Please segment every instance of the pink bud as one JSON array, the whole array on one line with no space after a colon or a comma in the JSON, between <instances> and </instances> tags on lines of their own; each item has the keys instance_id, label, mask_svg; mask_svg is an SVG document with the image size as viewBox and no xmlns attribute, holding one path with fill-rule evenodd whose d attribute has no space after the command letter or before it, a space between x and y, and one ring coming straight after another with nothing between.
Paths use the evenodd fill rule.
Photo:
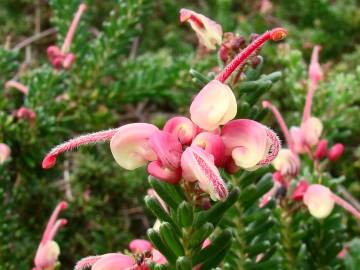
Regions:
<instances>
[{"instance_id":1,"label":"pink bud","mask_svg":"<svg viewBox=\"0 0 360 270\"><path fill-rule=\"evenodd\" d=\"M16 117L20 119L26 119L30 122L33 122L36 118L36 113L33 111L25 107L22 107L16 111Z\"/></svg>"},{"instance_id":2,"label":"pink bud","mask_svg":"<svg viewBox=\"0 0 360 270\"><path fill-rule=\"evenodd\" d=\"M205 240L202 245L202 249L206 248L207 247L211 244L211 240L209 238L205 239Z\"/></svg>"},{"instance_id":3,"label":"pink bud","mask_svg":"<svg viewBox=\"0 0 360 270\"><path fill-rule=\"evenodd\" d=\"M290 130L290 135L292 140L294 144L294 148L297 153L301 153L303 154L307 152L307 144L306 144L304 131L298 127L291 127Z\"/></svg>"},{"instance_id":4,"label":"pink bud","mask_svg":"<svg viewBox=\"0 0 360 270\"><path fill-rule=\"evenodd\" d=\"M217 80L212 80L200 91L194 99L190 107L191 120L197 125L201 128L208 131L212 131L216 129L221 125L224 125L235 117L237 112L237 105L235 96L231 89L227 85L222 83Z\"/></svg>"},{"instance_id":5,"label":"pink bud","mask_svg":"<svg viewBox=\"0 0 360 270\"><path fill-rule=\"evenodd\" d=\"M180 22L182 23L188 21L193 29L196 33L199 40L199 43L211 50L214 50L216 47L216 45L220 45L222 41L222 28L219 24L203 15L195 12L191 10L182 8L180 11Z\"/></svg>"},{"instance_id":6,"label":"pink bud","mask_svg":"<svg viewBox=\"0 0 360 270\"><path fill-rule=\"evenodd\" d=\"M329 149L327 156L330 161L334 162L338 160L342 155L344 151L344 145L340 143L338 143L334 145Z\"/></svg>"},{"instance_id":7,"label":"pink bud","mask_svg":"<svg viewBox=\"0 0 360 270\"><path fill-rule=\"evenodd\" d=\"M227 188L217 168L215 167L213 157L201 148L196 146L189 146L184 152L181 159L181 165L183 172L183 176L185 180L190 181L195 181L197 180L201 189L209 194L212 200L224 200L227 198L228 194Z\"/></svg>"},{"instance_id":8,"label":"pink bud","mask_svg":"<svg viewBox=\"0 0 360 270\"><path fill-rule=\"evenodd\" d=\"M202 132L196 136L191 145L195 145L200 147L213 156L215 164L217 167L222 166L222 165L224 161L225 151L225 147L223 142L220 136L209 132Z\"/></svg>"},{"instance_id":9,"label":"pink bud","mask_svg":"<svg viewBox=\"0 0 360 270\"><path fill-rule=\"evenodd\" d=\"M234 174L240 170L240 166L239 168L235 163L235 162L231 156L226 156L224 160L225 160L224 163L224 168L226 172L230 174Z\"/></svg>"},{"instance_id":10,"label":"pink bud","mask_svg":"<svg viewBox=\"0 0 360 270\"><path fill-rule=\"evenodd\" d=\"M2 164L7 160L8 160L11 154L11 149L5 144L4 143L0 143L0 164Z\"/></svg>"},{"instance_id":11,"label":"pink bud","mask_svg":"<svg viewBox=\"0 0 360 270\"><path fill-rule=\"evenodd\" d=\"M56 56L51 62L51 63L54 68L59 70L60 69L63 67L63 57L61 56Z\"/></svg>"},{"instance_id":12,"label":"pink bud","mask_svg":"<svg viewBox=\"0 0 360 270\"><path fill-rule=\"evenodd\" d=\"M327 152L327 140L325 139L321 140L320 141L318 144L315 152L314 155L315 158L321 160L319 159L323 159L326 156Z\"/></svg>"},{"instance_id":13,"label":"pink bud","mask_svg":"<svg viewBox=\"0 0 360 270\"><path fill-rule=\"evenodd\" d=\"M163 129L164 131L172 134L178 138L181 144L190 145L193 139L198 133L200 130L191 120L185 117L180 116L178 117L174 117L168 120L165 125Z\"/></svg>"},{"instance_id":14,"label":"pink bud","mask_svg":"<svg viewBox=\"0 0 360 270\"><path fill-rule=\"evenodd\" d=\"M166 264L167 262L166 258L156 249L153 249L152 252L152 261L156 263L154 264Z\"/></svg>"},{"instance_id":15,"label":"pink bud","mask_svg":"<svg viewBox=\"0 0 360 270\"><path fill-rule=\"evenodd\" d=\"M60 55L61 55L61 53L60 49L56 46L52 45L47 48L47 54L50 61L52 61L56 57Z\"/></svg>"},{"instance_id":16,"label":"pink bud","mask_svg":"<svg viewBox=\"0 0 360 270\"><path fill-rule=\"evenodd\" d=\"M309 186L309 184L306 179L301 179L297 184L292 194L291 198L295 201L299 201L303 200L303 197Z\"/></svg>"},{"instance_id":17,"label":"pink bud","mask_svg":"<svg viewBox=\"0 0 360 270\"><path fill-rule=\"evenodd\" d=\"M129 245L129 248L132 253L143 253L147 251L151 251L152 249L152 245L149 241L141 239L134 239L136 240L132 240Z\"/></svg>"},{"instance_id":18,"label":"pink bud","mask_svg":"<svg viewBox=\"0 0 360 270\"><path fill-rule=\"evenodd\" d=\"M229 58L229 51L227 47L223 45L220 48L219 53L219 57L220 59L224 64L227 63L227 62Z\"/></svg>"}]
</instances>

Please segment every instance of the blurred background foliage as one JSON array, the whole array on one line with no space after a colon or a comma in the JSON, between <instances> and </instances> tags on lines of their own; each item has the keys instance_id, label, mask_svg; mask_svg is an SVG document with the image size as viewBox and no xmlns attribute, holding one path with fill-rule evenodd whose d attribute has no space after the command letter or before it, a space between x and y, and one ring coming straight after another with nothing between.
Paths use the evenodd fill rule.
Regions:
<instances>
[{"instance_id":1,"label":"blurred background foliage","mask_svg":"<svg viewBox=\"0 0 360 270\"><path fill-rule=\"evenodd\" d=\"M0 8L0 140L12 148L12 160L0 166L0 269L28 269L30 265L47 219L57 202L63 199L70 201L70 207L63 215L71 221L57 237L62 249L61 259L65 269L72 267L76 260L95 252L99 254L124 249L131 238L144 236L146 229L153 221L144 208L143 197L148 187L145 169L126 173L116 165L106 144L71 153L60 159L55 169L45 171L40 168L42 158L51 147L75 135L115 127L128 122L149 121L161 126L170 115L186 113L192 97L199 89L199 85L192 81L189 69L193 68L207 75L217 64L217 55L211 54L200 60L196 53L197 39L188 27L179 24L178 13L180 8L186 7L207 15L222 24L224 32L235 32L247 37L252 33L261 33L273 27L282 26L290 31L285 43L264 47L263 52L265 74L281 69L283 76L265 96L278 106L289 126L299 124L307 88L307 66L312 48L316 43L322 46L320 61L325 71L325 78L315 95L313 113L324 122L325 136L332 142L342 142L346 148L346 155L331 169L334 176L346 175L343 183L355 197L360 198L360 113L360 64L360 9L358 0L297 0L261 1L215 0L205 1L139 0L87 0L88 7L77 30L71 50L76 53L76 62L70 71L54 72L47 60L46 49L50 44L61 44L80 1L66 0L1 0ZM37 116L34 124L15 117L13 111L24 105L35 111ZM4 82L14 78L30 88L27 97L12 89L4 89ZM347 229L351 239L358 234L359 230L354 224ZM270 113L264 121L279 131ZM30 37L35 37L48 30L50 34L31 42ZM357 261L355 256L346 260L347 267Z\"/></svg>"}]
</instances>

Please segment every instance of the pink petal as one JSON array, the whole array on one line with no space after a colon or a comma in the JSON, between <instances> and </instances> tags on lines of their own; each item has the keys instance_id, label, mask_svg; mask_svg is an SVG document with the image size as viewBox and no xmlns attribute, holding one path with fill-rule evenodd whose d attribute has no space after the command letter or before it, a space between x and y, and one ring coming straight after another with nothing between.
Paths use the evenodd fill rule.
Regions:
<instances>
[{"instance_id":1,"label":"pink petal","mask_svg":"<svg viewBox=\"0 0 360 270\"><path fill-rule=\"evenodd\" d=\"M225 147L223 142L220 136L209 132L202 132L196 136L191 145L195 145L200 147L213 156L214 158L215 165L218 167L223 165L224 161L225 153Z\"/></svg>"},{"instance_id":2,"label":"pink petal","mask_svg":"<svg viewBox=\"0 0 360 270\"><path fill-rule=\"evenodd\" d=\"M309 117L306 121L302 123L300 128L302 129L304 136L305 141L308 146L316 146L319 141L320 136L322 132L323 126L321 122L318 118L314 117Z\"/></svg>"},{"instance_id":3,"label":"pink petal","mask_svg":"<svg viewBox=\"0 0 360 270\"><path fill-rule=\"evenodd\" d=\"M157 155L157 160L161 162L162 165L166 167L171 169L175 169L180 167L180 162L182 151L182 146L175 136L167 132L161 131L156 131L150 136L149 143L150 146Z\"/></svg>"},{"instance_id":4,"label":"pink petal","mask_svg":"<svg viewBox=\"0 0 360 270\"><path fill-rule=\"evenodd\" d=\"M277 171L280 171L283 176L293 176L297 175L300 169L300 161L297 155L292 152L291 150L287 149L281 149L278 154L276 158L273 160L272 164Z\"/></svg>"},{"instance_id":5,"label":"pink petal","mask_svg":"<svg viewBox=\"0 0 360 270\"><path fill-rule=\"evenodd\" d=\"M156 126L150 124L142 123L136 123L134 124L130 124L120 127L110 141L110 145L111 151L117 163L122 167L128 170L133 170L140 167L144 166L148 161L156 160L156 154L151 148L149 144L149 139L154 132L159 130Z\"/></svg>"},{"instance_id":6,"label":"pink petal","mask_svg":"<svg viewBox=\"0 0 360 270\"><path fill-rule=\"evenodd\" d=\"M296 152L299 153L306 153L307 151L307 146L306 144L304 131L298 127L291 127L290 132L290 134L294 143L294 147Z\"/></svg>"},{"instance_id":7,"label":"pink petal","mask_svg":"<svg viewBox=\"0 0 360 270\"><path fill-rule=\"evenodd\" d=\"M157 264L163 264L167 263L167 261L165 257L156 249L153 249L152 252L152 261L156 263Z\"/></svg>"},{"instance_id":8,"label":"pink petal","mask_svg":"<svg viewBox=\"0 0 360 270\"><path fill-rule=\"evenodd\" d=\"M209 194L212 200L224 200L228 195L227 187L222 179L218 170L215 166L212 156L206 152L202 148L195 146L189 146L184 152L181 160L181 164L183 171L183 176L185 180L189 181L193 181L198 180L201 189Z\"/></svg>"},{"instance_id":9,"label":"pink petal","mask_svg":"<svg viewBox=\"0 0 360 270\"><path fill-rule=\"evenodd\" d=\"M162 180L172 184L177 184L181 179L181 168L175 168L175 169L164 166L162 164L160 161L154 161L150 162L147 168L148 173L152 176L160 180Z\"/></svg>"},{"instance_id":10,"label":"pink petal","mask_svg":"<svg viewBox=\"0 0 360 270\"><path fill-rule=\"evenodd\" d=\"M309 184L305 179L301 179L297 184L292 194L291 198L296 201L300 201L303 200L304 195L307 190L309 186Z\"/></svg>"},{"instance_id":11,"label":"pink petal","mask_svg":"<svg viewBox=\"0 0 360 270\"><path fill-rule=\"evenodd\" d=\"M58 245L55 241L48 241L42 244L40 244L37 250L36 255L34 260L35 266L41 269L53 269L50 267L54 267L57 261L60 254L60 249Z\"/></svg>"},{"instance_id":12,"label":"pink petal","mask_svg":"<svg viewBox=\"0 0 360 270\"><path fill-rule=\"evenodd\" d=\"M325 218L330 215L334 207L334 201L332 197L332 193L329 188L326 187L318 184L313 184L308 187L303 197L303 201L304 203L307 207L311 215L315 217L316 218L321 219Z\"/></svg>"},{"instance_id":13,"label":"pink petal","mask_svg":"<svg viewBox=\"0 0 360 270\"><path fill-rule=\"evenodd\" d=\"M227 85L222 83L217 80L212 80L200 91L194 99L190 107L191 120L197 125L201 128L208 131L212 131L216 129L221 125L225 124L236 116L237 108L236 99L233 92Z\"/></svg>"},{"instance_id":14,"label":"pink petal","mask_svg":"<svg viewBox=\"0 0 360 270\"><path fill-rule=\"evenodd\" d=\"M201 14L195 12L191 10L182 8L180 11L180 22L188 21L193 29L196 33L201 44L211 50L214 50L216 47L216 45L220 45L222 41L222 30L221 26L214 21Z\"/></svg>"},{"instance_id":15,"label":"pink petal","mask_svg":"<svg viewBox=\"0 0 360 270\"><path fill-rule=\"evenodd\" d=\"M100 259L92 266L91 270L127 270L127 269L132 267L135 265L135 261L129 256L119 253L111 253L103 255L102 254L101 259Z\"/></svg>"},{"instance_id":16,"label":"pink petal","mask_svg":"<svg viewBox=\"0 0 360 270\"><path fill-rule=\"evenodd\" d=\"M152 245L149 241L141 239L134 239L136 240L132 240L129 245L129 248L132 253L143 253L147 251L151 251L152 249Z\"/></svg>"},{"instance_id":17,"label":"pink petal","mask_svg":"<svg viewBox=\"0 0 360 270\"><path fill-rule=\"evenodd\" d=\"M185 117L179 117L174 117L168 120L165 125L163 129L164 131L172 134L178 138L181 144L190 145L194 137L199 133L200 129L189 119Z\"/></svg>"},{"instance_id":18,"label":"pink petal","mask_svg":"<svg viewBox=\"0 0 360 270\"><path fill-rule=\"evenodd\" d=\"M272 135L272 140L269 140L269 135L273 133L268 132L269 129L256 121L245 119L238 119L230 122L223 127L222 134L222 138L225 145L225 155L231 155L234 160L236 165L245 169L252 170L262 163L265 158L269 164L273 160L278 152L279 144L278 146L279 140ZM275 140L277 147L273 151L271 159L266 159L272 146L269 142Z\"/></svg>"}]
</instances>

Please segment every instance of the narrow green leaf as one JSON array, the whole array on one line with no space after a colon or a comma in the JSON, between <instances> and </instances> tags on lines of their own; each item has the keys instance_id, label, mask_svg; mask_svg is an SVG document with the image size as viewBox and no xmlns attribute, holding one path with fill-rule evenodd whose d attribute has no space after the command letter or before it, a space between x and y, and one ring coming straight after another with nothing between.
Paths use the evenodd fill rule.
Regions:
<instances>
[{"instance_id":1,"label":"narrow green leaf","mask_svg":"<svg viewBox=\"0 0 360 270\"><path fill-rule=\"evenodd\" d=\"M172 227L169 223L165 222L163 222L160 226L159 230L160 236L162 240L168 247L177 257L185 255L183 247L178 238L179 236L174 232Z\"/></svg>"},{"instance_id":2,"label":"narrow green leaf","mask_svg":"<svg viewBox=\"0 0 360 270\"><path fill-rule=\"evenodd\" d=\"M167 261L171 263L171 264L175 264L176 260L176 255L163 243L159 233L155 230L151 228L147 232L148 237L154 246L166 257Z\"/></svg>"},{"instance_id":3,"label":"narrow green leaf","mask_svg":"<svg viewBox=\"0 0 360 270\"><path fill-rule=\"evenodd\" d=\"M191 262L188 257L182 256L178 258L176 262L176 269L179 270L191 270L192 268Z\"/></svg>"}]
</instances>

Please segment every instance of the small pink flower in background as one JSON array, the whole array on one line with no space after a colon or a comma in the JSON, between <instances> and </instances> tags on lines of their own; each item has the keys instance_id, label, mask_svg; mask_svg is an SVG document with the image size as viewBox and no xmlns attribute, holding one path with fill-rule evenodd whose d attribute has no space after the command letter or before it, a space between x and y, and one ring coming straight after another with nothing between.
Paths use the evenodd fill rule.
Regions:
<instances>
[{"instance_id":1,"label":"small pink flower in background","mask_svg":"<svg viewBox=\"0 0 360 270\"><path fill-rule=\"evenodd\" d=\"M214 163L214 159L212 155L211 155L201 148L197 146L191 146L186 149L183 154L181 160L181 165L183 172L183 176L185 180L191 182L198 181L199 185L201 189L209 194L212 200L225 200L228 194L226 185L221 177L219 172Z\"/></svg>"},{"instance_id":2,"label":"small pink flower in background","mask_svg":"<svg viewBox=\"0 0 360 270\"><path fill-rule=\"evenodd\" d=\"M273 160L272 164L274 168L278 171L284 176L296 176L298 173L300 169L300 161L297 155L292 152L291 150L287 149L281 149L278 154L276 158Z\"/></svg>"},{"instance_id":3,"label":"small pink flower in background","mask_svg":"<svg viewBox=\"0 0 360 270\"><path fill-rule=\"evenodd\" d=\"M25 119L32 123L35 121L36 117L36 113L32 110L25 107L22 107L15 111L15 116L19 119Z\"/></svg>"},{"instance_id":4,"label":"small pink flower in background","mask_svg":"<svg viewBox=\"0 0 360 270\"><path fill-rule=\"evenodd\" d=\"M14 88L23 93L24 94L28 94L29 90L26 86L18 82L13 80L10 80L5 83L5 88L7 89Z\"/></svg>"},{"instance_id":5,"label":"small pink flower in background","mask_svg":"<svg viewBox=\"0 0 360 270\"><path fill-rule=\"evenodd\" d=\"M344 151L344 145L340 143L338 143L336 144L330 148L327 154L328 159L333 162L337 161L342 155Z\"/></svg>"},{"instance_id":6,"label":"small pink flower in background","mask_svg":"<svg viewBox=\"0 0 360 270\"><path fill-rule=\"evenodd\" d=\"M318 82L322 80L323 80L324 74L323 76L323 72L319 63L319 53L321 49L321 46L317 45L315 46L314 46L309 67L309 72L308 70L310 80L316 87L318 83Z\"/></svg>"},{"instance_id":7,"label":"small pink flower in background","mask_svg":"<svg viewBox=\"0 0 360 270\"><path fill-rule=\"evenodd\" d=\"M227 156L231 156L237 166L249 170L253 170L257 168L271 163L275 158L279 152L280 144L279 140L275 134L270 129L255 121L247 119L239 119L228 122L223 128L221 136L225 146L225 153Z\"/></svg>"},{"instance_id":8,"label":"small pink flower in background","mask_svg":"<svg viewBox=\"0 0 360 270\"><path fill-rule=\"evenodd\" d=\"M9 159L11 154L11 150L9 146L3 143L0 143L0 165L2 164Z\"/></svg>"},{"instance_id":9,"label":"small pink flower in background","mask_svg":"<svg viewBox=\"0 0 360 270\"><path fill-rule=\"evenodd\" d=\"M67 203L65 201L61 201L57 206L53 212L49 220L44 232L40 243L35 256L34 262L35 266L32 270L53 270L57 263L58 257L60 253L60 249L57 243L53 240L59 228L67 224L67 219L57 219L60 212L68 207Z\"/></svg>"},{"instance_id":10,"label":"small pink flower in background","mask_svg":"<svg viewBox=\"0 0 360 270\"><path fill-rule=\"evenodd\" d=\"M182 144L186 145L190 145L196 135L200 132L200 128L195 125L189 118L181 116L177 116L179 117L174 117L170 119L166 122L164 126L163 131L170 133L176 136L180 142Z\"/></svg>"},{"instance_id":11,"label":"small pink flower in background","mask_svg":"<svg viewBox=\"0 0 360 270\"><path fill-rule=\"evenodd\" d=\"M84 270L89 268L92 270L148 270L149 268L147 264L150 260L156 264L164 264L167 262L165 257L157 250L153 248L151 243L149 241L140 239L136 239L129 243L129 248L133 255L125 255L121 253L110 253L102 255L86 257L78 262L75 267L75 270Z\"/></svg>"},{"instance_id":12,"label":"small pink flower in background","mask_svg":"<svg viewBox=\"0 0 360 270\"><path fill-rule=\"evenodd\" d=\"M225 147L221 137L219 135L208 132L202 132L197 135L193 141L191 145L195 145L200 147L213 156L215 165L219 167L223 165L225 154Z\"/></svg>"},{"instance_id":13,"label":"small pink flower in background","mask_svg":"<svg viewBox=\"0 0 360 270\"><path fill-rule=\"evenodd\" d=\"M279 173L278 171L273 173L272 178L273 182L273 186L267 193L262 196L259 202L259 208L262 208L266 206L271 200L271 199L275 198L276 194L280 188L285 188L287 191L288 186L288 182L284 179L280 172Z\"/></svg>"},{"instance_id":14,"label":"small pink flower in background","mask_svg":"<svg viewBox=\"0 0 360 270\"><path fill-rule=\"evenodd\" d=\"M208 131L212 131L216 129L221 125L223 125L234 118L235 118L237 111L237 105L235 95L228 85L222 83L217 80L212 80L197 94L192 103L190 107L191 120L197 125L201 128Z\"/></svg>"},{"instance_id":15,"label":"small pink flower in background","mask_svg":"<svg viewBox=\"0 0 360 270\"><path fill-rule=\"evenodd\" d=\"M69 69L75 61L75 55L69 52L73 37L76 29L81 17L82 13L86 10L87 6L84 4L80 4L78 9L70 26L61 49L53 45L48 47L47 52L48 57L52 65L56 69Z\"/></svg>"},{"instance_id":16,"label":"small pink flower in background","mask_svg":"<svg viewBox=\"0 0 360 270\"><path fill-rule=\"evenodd\" d=\"M326 139L322 139L318 144L315 151L314 156L315 158L320 160L324 158L325 156L326 158L327 152L327 145L328 143Z\"/></svg>"},{"instance_id":17,"label":"small pink flower in background","mask_svg":"<svg viewBox=\"0 0 360 270\"><path fill-rule=\"evenodd\" d=\"M216 45L220 45L222 41L222 28L219 24L203 15L195 12L191 10L184 8L180 10L180 21L181 23L185 22L189 22L192 28L196 33L200 44L211 50L216 49Z\"/></svg>"},{"instance_id":18,"label":"small pink flower in background","mask_svg":"<svg viewBox=\"0 0 360 270\"><path fill-rule=\"evenodd\" d=\"M152 250L152 245L149 241L141 239L134 239L136 240L132 240L129 244L129 248L132 253L141 253Z\"/></svg>"},{"instance_id":19,"label":"small pink flower in background","mask_svg":"<svg viewBox=\"0 0 360 270\"><path fill-rule=\"evenodd\" d=\"M306 190L303 197L303 202L307 207L311 215L316 218L321 219L325 218L330 215L334 207L335 203L337 204L349 212L356 218L360 220L360 212L354 207L344 200L338 196L336 194L332 193L330 189L322 185L318 184L311 184Z\"/></svg>"}]
</instances>

